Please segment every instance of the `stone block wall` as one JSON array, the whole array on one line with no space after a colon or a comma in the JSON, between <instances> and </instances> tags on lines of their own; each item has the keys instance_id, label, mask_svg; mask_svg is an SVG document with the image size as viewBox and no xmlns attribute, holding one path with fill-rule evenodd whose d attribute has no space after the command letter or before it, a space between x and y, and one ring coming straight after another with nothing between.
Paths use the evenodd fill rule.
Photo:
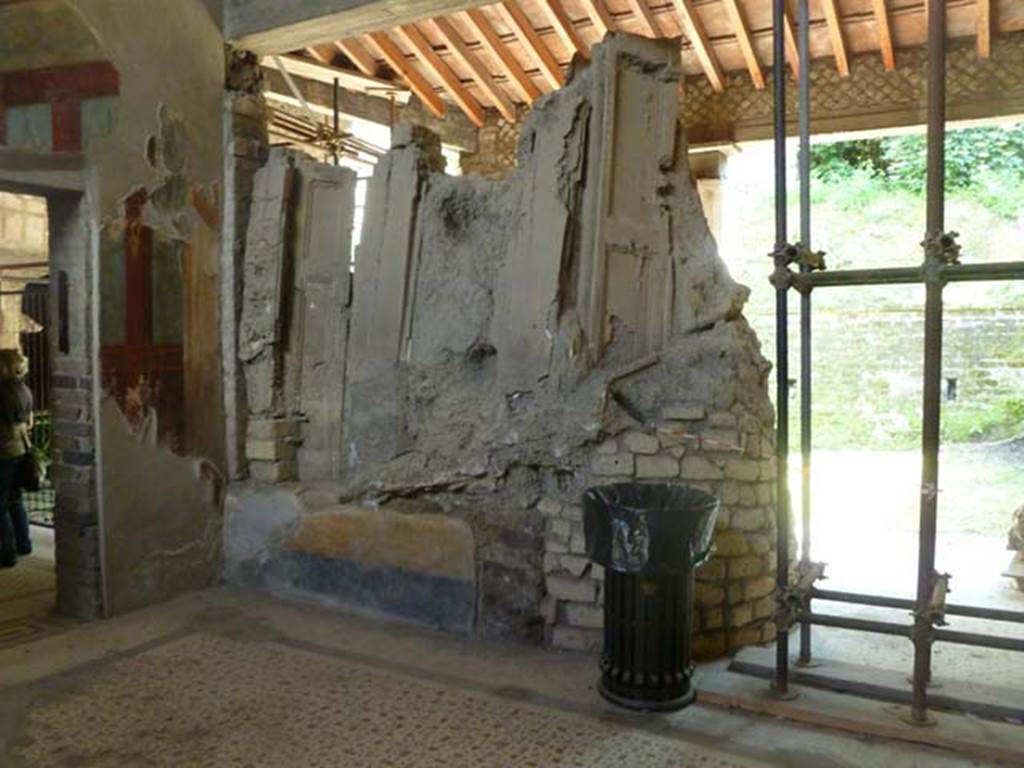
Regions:
<instances>
[{"instance_id":1,"label":"stone block wall","mask_svg":"<svg viewBox=\"0 0 1024 768\"><path fill-rule=\"evenodd\" d=\"M742 409L710 411L697 402L663 407L659 419L651 428L630 428L600 443L592 457L586 482L593 485L620 482L681 482L712 494L721 501L714 542L714 556L696 573L694 654L699 658L715 657L742 646L774 639L776 530L775 522L776 464L773 455L772 432ZM546 519L544 564L546 594L542 610L549 637L554 646L577 650L599 649L603 624L603 571L596 564L588 569L579 495L550 495L537 505Z\"/></svg>"}]
</instances>

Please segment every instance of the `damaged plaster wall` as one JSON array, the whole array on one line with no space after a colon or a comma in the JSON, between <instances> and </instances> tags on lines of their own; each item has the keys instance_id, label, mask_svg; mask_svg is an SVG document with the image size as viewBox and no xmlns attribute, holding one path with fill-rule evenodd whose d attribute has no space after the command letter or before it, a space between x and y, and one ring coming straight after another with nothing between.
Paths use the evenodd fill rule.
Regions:
<instances>
[{"instance_id":1,"label":"damaged plaster wall","mask_svg":"<svg viewBox=\"0 0 1024 768\"><path fill-rule=\"evenodd\" d=\"M222 155L221 133L224 56L222 36L201 0L172 0L143 4L128 0L65 0L66 12L76 14L93 33L119 75L120 86L115 129L86 143L88 196L97 215L100 329L101 404L98 413L106 578L106 613L117 613L167 597L180 590L211 583L217 577L224 450L219 337L219 270Z\"/></svg>"},{"instance_id":2,"label":"damaged plaster wall","mask_svg":"<svg viewBox=\"0 0 1024 768\"><path fill-rule=\"evenodd\" d=\"M316 491L323 504L310 502L301 485L292 487L301 524L328 508L354 500L363 512L407 514L411 525L428 516L446 516L465 524L475 564L471 596L478 630L553 640L562 646L589 647L599 630L601 574L586 570L578 506L580 494L589 484L621 479L689 481L721 494L728 479L760 517L749 531L769 532L772 410L767 395L767 364L741 310L749 292L730 278L711 237L688 167L685 135L679 123L678 50L671 42L613 35L594 48L593 59L565 88L537 102L522 129L517 170L500 180L445 176L437 137L420 128L399 127L369 186L363 232L356 259L348 344L345 409L329 423L342 429L345 462L333 486ZM249 583L330 591L343 597L354 580L322 578L323 572L348 573L353 565L351 541L320 552L307 569L276 567L304 538L290 531L279 539L299 543L263 551L260 562L228 562ZM249 491L237 493L230 516L230 539L266 519ZM747 643L765 635L766 615L735 615ZM274 385L254 366L248 366L249 388ZM386 542L374 541L359 556L376 563ZM724 587L707 609L729 612ZM278 444L297 434L278 422ZM447 609L434 623L458 625ZM750 564L746 575L735 574L741 598ZM722 532L730 528L731 510L726 507ZM420 573L406 562L401 573Z\"/></svg>"},{"instance_id":3,"label":"damaged plaster wall","mask_svg":"<svg viewBox=\"0 0 1024 768\"><path fill-rule=\"evenodd\" d=\"M726 450L749 461L754 480L761 480L760 445L770 431L771 411L766 388L767 365L740 311L749 292L730 278L718 254L689 173L685 137L678 120L677 59L671 45L615 36L596 49L594 59L564 90L538 103L521 131L518 171L497 182L449 178L436 172L436 146L415 132L400 140L375 173L363 239L357 258L346 435L350 461L347 478L355 492L430 497L451 513L471 520L478 539L480 617L484 625L522 633L537 627L536 607L548 587L542 580L542 541L561 531L537 510L541 499L571 502L598 477L627 478L638 474L632 455L617 465L594 458L596 446L629 429L652 435L679 433L678 447L658 444L657 461L641 461L642 476L708 481L698 454L684 464L683 434L697 436L711 424L666 421L662 410L680 407L727 415L734 429Z\"/></svg>"}]
</instances>

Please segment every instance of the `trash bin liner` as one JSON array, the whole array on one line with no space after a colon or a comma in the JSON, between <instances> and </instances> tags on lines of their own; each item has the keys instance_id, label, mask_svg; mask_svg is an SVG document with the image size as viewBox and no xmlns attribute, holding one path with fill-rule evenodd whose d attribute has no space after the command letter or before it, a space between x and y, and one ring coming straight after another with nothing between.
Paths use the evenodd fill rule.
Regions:
<instances>
[{"instance_id":1,"label":"trash bin liner","mask_svg":"<svg viewBox=\"0 0 1024 768\"><path fill-rule=\"evenodd\" d=\"M599 691L616 704L634 709L663 711L682 708L693 702L691 651L694 570L709 558L719 502L714 496L681 484L620 483L588 489L583 498L585 535L588 557L605 568L604 634Z\"/></svg>"}]
</instances>

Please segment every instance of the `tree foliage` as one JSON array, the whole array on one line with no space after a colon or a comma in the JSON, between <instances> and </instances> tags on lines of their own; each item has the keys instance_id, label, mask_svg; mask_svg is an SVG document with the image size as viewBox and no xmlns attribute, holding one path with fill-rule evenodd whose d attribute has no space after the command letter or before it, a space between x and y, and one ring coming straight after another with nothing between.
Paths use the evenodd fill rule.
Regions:
<instances>
[{"instance_id":1,"label":"tree foliage","mask_svg":"<svg viewBox=\"0 0 1024 768\"><path fill-rule=\"evenodd\" d=\"M812 170L816 178L824 180L840 180L860 170L911 191L923 190L927 175L926 138L923 134L817 144L811 150ZM1009 173L1024 180L1024 122L1010 126L971 128L949 131L946 136L946 183L949 190L971 187L977 174L986 172Z\"/></svg>"},{"instance_id":2,"label":"tree foliage","mask_svg":"<svg viewBox=\"0 0 1024 768\"><path fill-rule=\"evenodd\" d=\"M975 198L1005 216L1017 216L1024 205L1024 122L1006 126L969 128L949 131L946 136L945 184L947 192L960 192ZM923 195L927 179L926 138L922 133L902 136L816 144L811 151L812 175L824 183L841 183L866 175L878 182L880 188L899 189Z\"/></svg>"}]
</instances>

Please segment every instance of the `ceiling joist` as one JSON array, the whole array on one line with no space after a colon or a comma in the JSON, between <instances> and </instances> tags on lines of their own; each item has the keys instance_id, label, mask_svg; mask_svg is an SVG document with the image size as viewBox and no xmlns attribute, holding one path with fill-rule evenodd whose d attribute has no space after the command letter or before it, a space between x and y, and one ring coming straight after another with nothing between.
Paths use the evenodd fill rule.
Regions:
<instances>
[{"instance_id":1,"label":"ceiling joist","mask_svg":"<svg viewBox=\"0 0 1024 768\"><path fill-rule=\"evenodd\" d=\"M887 9L886 0L873 0L873 10L878 30L879 44L883 65L887 71L895 70L895 56Z\"/></svg>"},{"instance_id":2,"label":"ceiling joist","mask_svg":"<svg viewBox=\"0 0 1024 768\"><path fill-rule=\"evenodd\" d=\"M370 32L367 37L373 44L390 67L403 77L413 92L436 117L443 117L446 110L445 103L426 80L405 57L401 50L385 33L377 32Z\"/></svg>"},{"instance_id":3,"label":"ceiling joist","mask_svg":"<svg viewBox=\"0 0 1024 768\"><path fill-rule=\"evenodd\" d=\"M437 33L452 56L471 72L474 80L506 121L514 123L517 116L516 107L498 85L478 57L471 51L450 21L443 17L438 17L432 21Z\"/></svg>"},{"instance_id":4,"label":"ceiling joist","mask_svg":"<svg viewBox=\"0 0 1024 768\"><path fill-rule=\"evenodd\" d=\"M783 14L784 42L786 53L786 57L790 65L792 76L795 80L799 80L800 64L800 58L799 47L797 43L794 28L794 23L788 2L784 5Z\"/></svg>"},{"instance_id":5,"label":"ceiling joist","mask_svg":"<svg viewBox=\"0 0 1024 768\"><path fill-rule=\"evenodd\" d=\"M742 52L755 87L762 90L765 86L765 81L761 65L748 28L747 22L742 9L739 4L738 0L723 0L739 45Z\"/></svg>"},{"instance_id":6,"label":"ceiling joist","mask_svg":"<svg viewBox=\"0 0 1024 768\"><path fill-rule=\"evenodd\" d=\"M589 50L576 30L573 22L566 13L559 0L539 0L539 3L552 26L571 55L579 55L586 59L590 58Z\"/></svg>"},{"instance_id":7,"label":"ceiling joist","mask_svg":"<svg viewBox=\"0 0 1024 768\"><path fill-rule=\"evenodd\" d=\"M614 22L604 0L581 0L587 14L598 33L601 39L614 30Z\"/></svg>"},{"instance_id":8,"label":"ceiling joist","mask_svg":"<svg viewBox=\"0 0 1024 768\"><path fill-rule=\"evenodd\" d=\"M821 0L824 11L837 68L840 76L845 77L849 75L849 65L843 32L835 0Z\"/></svg>"},{"instance_id":9,"label":"ceiling joist","mask_svg":"<svg viewBox=\"0 0 1024 768\"><path fill-rule=\"evenodd\" d=\"M444 88L472 122L480 128L485 122L483 109L477 100L465 87L460 79L439 56L432 46L415 25L398 26L393 31L414 53L428 71L442 83Z\"/></svg>"},{"instance_id":10,"label":"ceiling joist","mask_svg":"<svg viewBox=\"0 0 1024 768\"><path fill-rule=\"evenodd\" d=\"M345 56L364 74L372 76L376 74L376 64L372 56L363 44L357 40L353 39L335 41L334 45Z\"/></svg>"},{"instance_id":11,"label":"ceiling joist","mask_svg":"<svg viewBox=\"0 0 1024 768\"><path fill-rule=\"evenodd\" d=\"M977 48L979 57L984 58L990 58L991 54L992 18L992 5L991 0L978 0L977 35Z\"/></svg>"},{"instance_id":12,"label":"ceiling joist","mask_svg":"<svg viewBox=\"0 0 1024 768\"><path fill-rule=\"evenodd\" d=\"M541 95L540 91L512 53L499 36L481 9L471 9L461 14L460 18L478 35L481 45L492 57L502 73L508 80L526 103L531 104Z\"/></svg>"},{"instance_id":13,"label":"ceiling joist","mask_svg":"<svg viewBox=\"0 0 1024 768\"><path fill-rule=\"evenodd\" d=\"M714 90L718 92L724 91L724 75L717 59L711 49L708 38L696 13L692 0L673 0L677 12L684 31L700 63Z\"/></svg>"},{"instance_id":14,"label":"ceiling joist","mask_svg":"<svg viewBox=\"0 0 1024 768\"><path fill-rule=\"evenodd\" d=\"M503 0L495 8L508 26L512 29L522 45L539 68L545 80L553 90L564 86L564 76L558 62L547 47L526 15L514 0Z\"/></svg>"},{"instance_id":15,"label":"ceiling joist","mask_svg":"<svg viewBox=\"0 0 1024 768\"><path fill-rule=\"evenodd\" d=\"M647 0L627 0L627 5L633 15L639 22L644 34L649 37L656 38L662 36L659 25L646 1Z\"/></svg>"}]
</instances>

